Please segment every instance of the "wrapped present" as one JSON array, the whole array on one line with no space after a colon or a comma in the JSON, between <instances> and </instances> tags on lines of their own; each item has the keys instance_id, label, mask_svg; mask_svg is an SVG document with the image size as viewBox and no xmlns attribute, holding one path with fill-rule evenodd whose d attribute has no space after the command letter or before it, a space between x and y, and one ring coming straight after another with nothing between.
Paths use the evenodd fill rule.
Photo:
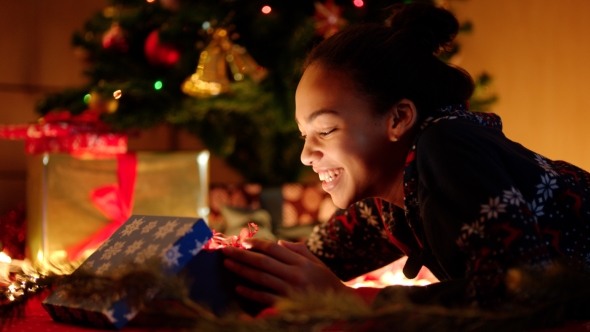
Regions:
<instances>
[{"instance_id":1,"label":"wrapped present","mask_svg":"<svg viewBox=\"0 0 590 332\"><path fill-rule=\"evenodd\" d=\"M242 277L237 275L225 268L223 264L225 256L221 250L217 250L205 249L188 262L183 271L189 283L189 295L191 299L210 311L218 317L222 317L228 314L232 314L239 310L244 312L252 316L255 316L268 306L254 301L238 295L235 291L236 285L242 285L254 289L269 291L269 290Z\"/></svg>"},{"instance_id":2,"label":"wrapped present","mask_svg":"<svg viewBox=\"0 0 590 332\"><path fill-rule=\"evenodd\" d=\"M90 154L95 158L101 156L111 156L127 152L127 134L111 132L109 127L99 120L99 113L87 111L79 115L72 115L66 111L54 113L50 113L39 119L38 123L33 124L5 125L0 126L0 138L25 140L25 152L29 154L50 153L67 153L80 156Z\"/></svg>"},{"instance_id":3,"label":"wrapped present","mask_svg":"<svg viewBox=\"0 0 590 332\"><path fill-rule=\"evenodd\" d=\"M171 275L177 274L197 255L212 236L212 232L202 219L156 216L133 215L77 269L91 272L98 276L115 274L117 270L123 269L131 263L142 264L154 258L159 259L162 265L162 272ZM126 325L138 312L130 306L125 296L115 300L99 301L90 297L83 299L76 299L68 296L63 284L57 287L43 302L43 306L55 321L67 323L72 323L100 328L111 328L119 329Z\"/></svg>"},{"instance_id":4,"label":"wrapped present","mask_svg":"<svg viewBox=\"0 0 590 332\"><path fill-rule=\"evenodd\" d=\"M208 213L208 172L209 152L205 150L197 152L154 153L144 152L121 154L111 158L77 158L68 154L42 154L29 156L27 183L27 256L35 262L58 264L66 258L70 261L80 261L95 249L126 221L131 214L159 215L173 215L183 217L200 217L206 220Z\"/></svg>"},{"instance_id":5,"label":"wrapped present","mask_svg":"<svg viewBox=\"0 0 590 332\"><path fill-rule=\"evenodd\" d=\"M251 223L240 235L227 236L210 229L201 219L155 216L133 215L76 270L75 275L79 270L89 272L98 278L129 273L129 266L146 264L155 258L160 262L162 272L168 275L179 275L183 277L190 298L219 317L234 313L238 310L254 316L268 306L240 296L235 292L235 286L241 285L260 290L269 290L229 271L223 266L224 254L219 249L229 245L247 250L241 244L244 239L251 237L258 231L257 225ZM66 284L61 284L43 302L44 307L55 321L104 328L113 328L120 329L138 314L124 296L115 300L103 294L94 294L86 297L72 296Z\"/></svg>"}]
</instances>

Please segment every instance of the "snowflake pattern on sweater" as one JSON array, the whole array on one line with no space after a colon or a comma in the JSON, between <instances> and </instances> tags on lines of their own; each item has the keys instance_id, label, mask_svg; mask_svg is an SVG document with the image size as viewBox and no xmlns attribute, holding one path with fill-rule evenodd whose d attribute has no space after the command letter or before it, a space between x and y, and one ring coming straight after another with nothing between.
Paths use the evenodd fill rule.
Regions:
<instances>
[{"instance_id":1,"label":"snowflake pattern on sweater","mask_svg":"<svg viewBox=\"0 0 590 332\"><path fill-rule=\"evenodd\" d=\"M404 210L380 199L368 198L339 211L326 223L318 225L307 241L308 247L340 277L346 280L383 266L404 255L417 257L418 263L427 266L441 281L463 279L467 281L463 296L466 302L473 305L492 306L503 300L503 278L508 269L514 267L543 268L555 260L563 258L578 267L590 272L590 175L582 169L562 161L552 161L509 140L502 133L501 119L496 114L468 112L463 104L443 108L424 122L406 159L404 174Z\"/></svg>"}]
</instances>

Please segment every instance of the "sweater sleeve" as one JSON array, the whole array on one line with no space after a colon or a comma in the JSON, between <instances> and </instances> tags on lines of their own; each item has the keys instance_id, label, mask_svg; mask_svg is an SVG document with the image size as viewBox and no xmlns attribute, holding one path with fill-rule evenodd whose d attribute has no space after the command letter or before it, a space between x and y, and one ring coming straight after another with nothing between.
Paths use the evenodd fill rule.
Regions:
<instances>
[{"instance_id":1,"label":"sweater sleeve","mask_svg":"<svg viewBox=\"0 0 590 332\"><path fill-rule=\"evenodd\" d=\"M530 267L541 266L549 261L549 256L538 227L535 212L535 204L541 203L533 196L528 203L522 193L536 193L537 171L523 147L506 139L500 131L455 121L444 121L426 130L420 138L417 149L417 171L419 175L418 198L426 239L433 254L453 279L466 279L465 297L470 303L485 306L497 304L505 296L504 277L509 268L516 267Z\"/></svg>"},{"instance_id":2,"label":"sweater sleeve","mask_svg":"<svg viewBox=\"0 0 590 332\"><path fill-rule=\"evenodd\" d=\"M312 253L322 260L339 278L346 281L386 265L403 256L403 252L390 242L383 226L382 209L398 209L389 204L374 198L367 198L352 205L346 209L339 210L326 222L317 226L308 238L306 243Z\"/></svg>"}]
</instances>

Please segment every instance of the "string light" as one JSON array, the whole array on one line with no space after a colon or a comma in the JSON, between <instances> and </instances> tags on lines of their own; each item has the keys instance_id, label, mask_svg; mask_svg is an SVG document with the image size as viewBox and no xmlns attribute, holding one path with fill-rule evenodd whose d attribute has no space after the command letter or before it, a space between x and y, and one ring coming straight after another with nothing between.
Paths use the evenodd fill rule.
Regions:
<instances>
[{"instance_id":1,"label":"string light","mask_svg":"<svg viewBox=\"0 0 590 332\"><path fill-rule=\"evenodd\" d=\"M154 0L145 0L149 3L153 3L156 1Z\"/></svg>"},{"instance_id":2,"label":"string light","mask_svg":"<svg viewBox=\"0 0 590 332\"><path fill-rule=\"evenodd\" d=\"M162 89L163 85L162 81L159 81L159 80L155 82L154 85L154 89L157 90L158 90Z\"/></svg>"},{"instance_id":3,"label":"string light","mask_svg":"<svg viewBox=\"0 0 590 332\"><path fill-rule=\"evenodd\" d=\"M266 5L264 6L263 6L261 10L263 14L264 13L265 14L269 14L272 10L272 8L270 6Z\"/></svg>"},{"instance_id":4,"label":"string light","mask_svg":"<svg viewBox=\"0 0 590 332\"><path fill-rule=\"evenodd\" d=\"M362 0L354 0L353 2L356 7L360 7L364 6L364 1Z\"/></svg>"},{"instance_id":5,"label":"string light","mask_svg":"<svg viewBox=\"0 0 590 332\"><path fill-rule=\"evenodd\" d=\"M91 95L90 94L86 94L83 98L84 103L87 104L88 104L91 98Z\"/></svg>"},{"instance_id":6,"label":"string light","mask_svg":"<svg viewBox=\"0 0 590 332\"><path fill-rule=\"evenodd\" d=\"M113 96L115 99L119 99L122 95L122 91L120 90L116 90L113 94Z\"/></svg>"},{"instance_id":7,"label":"string light","mask_svg":"<svg viewBox=\"0 0 590 332\"><path fill-rule=\"evenodd\" d=\"M11 263L12 261L11 257L7 255L3 252L0 252L0 263Z\"/></svg>"}]
</instances>

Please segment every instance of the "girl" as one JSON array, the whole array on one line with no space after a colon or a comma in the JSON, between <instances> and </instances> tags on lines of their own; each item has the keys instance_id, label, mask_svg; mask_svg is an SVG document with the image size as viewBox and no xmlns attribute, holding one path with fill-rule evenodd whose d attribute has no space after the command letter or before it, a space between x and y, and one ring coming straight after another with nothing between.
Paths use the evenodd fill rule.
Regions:
<instances>
[{"instance_id":1,"label":"girl","mask_svg":"<svg viewBox=\"0 0 590 332\"><path fill-rule=\"evenodd\" d=\"M501 120L497 115L469 112L467 102L473 91L473 81L469 74L438 59L437 55L448 46L458 31L458 21L444 9L420 3L396 7L387 25L361 25L347 29L320 43L309 55L296 94L296 119L305 142L301 157L303 163L312 167L336 205L342 208L330 221L315 228L305 244L251 240L252 250L225 249L229 269L269 288L270 292L238 287L239 294L269 305L294 291L313 289L321 291L360 292L370 302L375 295L383 299L400 287L391 287L380 290L352 290L341 282L385 265L405 255L409 258L403 270L407 277L414 278L423 265L429 268L441 282L425 287L406 288L411 299L420 302L493 307L507 300L504 279L509 268L520 267L542 270L559 258L587 272L590 265L590 230L589 173L566 162L550 160L506 138L501 131Z\"/></svg>"}]
</instances>

